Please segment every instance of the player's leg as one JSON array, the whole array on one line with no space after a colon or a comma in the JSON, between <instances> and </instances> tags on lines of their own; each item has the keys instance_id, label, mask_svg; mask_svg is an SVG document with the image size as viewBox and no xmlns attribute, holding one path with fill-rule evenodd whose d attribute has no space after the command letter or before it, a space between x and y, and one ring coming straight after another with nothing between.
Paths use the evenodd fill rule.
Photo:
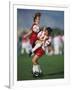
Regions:
<instances>
[{"instance_id":1,"label":"player's leg","mask_svg":"<svg viewBox=\"0 0 72 90\"><path fill-rule=\"evenodd\" d=\"M39 57L37 55L34 60L36 61L34 61L35 65L37 65L38 72L41 73L42 73L42 72L39 62L38 63ZM37 56L37 60L36 58Z\"/></svg>"},{"instance_id":2,"label":"player's leg","mask_svg":"<svg viewBox=\"0 0 72 90\"><path fill-rule=\"evenodd\" d=\"M21 52L22 55L24 53L24 49L25 47L24 43L22 43Z\"/></svg>"},{"instance_id":3,"label":"player's leg","mask_svg":"<svg viewBox=\"0 0 72 90\"><path fill-rule=\"evenodd\" d=\"M42 74L42 70L38 61L37 59L36 61L38 68L40 74Z\"/></svg>"},{"instance_id":4,"label":"player's leg","mask_svg":"<svg viewBox=\"0 0 72 90\"><path fill-rule=\"evenodd\" d=\"M41 75L42 75L42 71L39 64L38 59L39 61L39 56L35 55L34 56L32 60L33 66L32 70L33 74L33 76L38 77Z\"/></svg>"},{"instance_id":5,"label":"player's leg","mask_svg":"<svg viewBox=\"0 0 72 90\"><path fill-rule=\"evenodd\" d=\"M35 72L39 72L38 65L38 61L39 57L36 55L34 55L32 59L33 66L32 71Z\"/></svg>"},{"instance_id":6,"label":"player's leg","mask_svg":"<svg viewBox=\"0 0 72 90\"><path fill-rule=\"evenodd\" d=\"M28 55L29 53L29 48L27 47L26 46L25 50Z\"/></svg>"},{"instance_id":7,"label":"player's leg","mask_svg":"<svg viewBox=\"0 0 72 90\"><path fill-rule=\"evenodd\" d=\"M62 55L62 42L60 42L59 47L59 54Z\"/></svg>"},{"instance_id":8,"label":"player's leg","mask_svg":"<svg viewBox=\"0 0 72 90\"><path fill-rule=\"evenodd\" d=\"M33 47L31 53L30 51L30 55L31 57L34 53L34 51L36 51L40 46L41 48L42 43L35 43L37 44Z\"/></svg>"},{"instance_id":9,"label":"player's leg","mask_svg":"<svg viewBox=\"0 0 72 90\"><path fill-rule=\"evenodd\" d=\"M34 75L37 76L35 75L39 76L42 76L43 75L42 70L40 66L38 61L39 61L40 56L36 55L35 54L32 60L33 66L33 70L32 68L33 73L37 72L38 73ZM39 55L39 52L38 53Z\"/></svg>"},{"instance_id":10,"label":"player's leg","mask_svg":"<svg viewBox=\"0 0 72 90\"><path fill-rule=\"evenodd\" d=\"M59 47L60 46L56 45L54 47L54 54L57 55L59 54Z\"/></svg>"},{"instance_id":11,"label":"player's leg","mask_svg":"<svg viewBox=\"0 0 72 90\"><path fill-rule=\"evenodd\" d=\"M53 49L51 45L49 45L48 48L48 55L53 55Z\"/></svg>"},{"instance_id":12,"label":"player's leg","mask_svg":"<svg viewBox=\"0 0 72 90\"><path fill-rule=\"evenodd\" d=\"M48 46L45 51L45 54L48 55Z\"/></svg>"},{"instance_id":13,"label":"player's leg","mask_svg":"<svg viewBox=\"0 0 72 90\"><path fill-rule=\"evenodd\" d=\"M33 52L40 47L41 47L42 44L41 43L37 43L34 47L33 49L32 47L32 52Z\"/></svg>"}]
</instances>

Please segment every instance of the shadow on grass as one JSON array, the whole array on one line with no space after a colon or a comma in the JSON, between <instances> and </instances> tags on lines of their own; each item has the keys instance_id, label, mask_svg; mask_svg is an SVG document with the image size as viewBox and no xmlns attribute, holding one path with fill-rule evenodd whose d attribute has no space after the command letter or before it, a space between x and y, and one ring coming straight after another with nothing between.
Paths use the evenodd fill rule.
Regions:
<instances>
[{"instance_id":1,"label":"shadow on grass","mask_svg":"<svg viewBox=\"0 0 72 90\"><path fill-rule=\"evenodd\" d=\"M11 87L9 85L5 85L5 87L9 89Z\"/></svg>"},{"instance_id":2,"label":"shadow on grass","mask_svg":"<svg viewBox=\"0 0 72 90\"><path fill-rule=\"evenodd\" d=\"M50 76L55 75L64 75L64 71L60 71L62 72L57 72L48 74L44 74L49 76L50 74Z\"/></svg>"}]
</instances>

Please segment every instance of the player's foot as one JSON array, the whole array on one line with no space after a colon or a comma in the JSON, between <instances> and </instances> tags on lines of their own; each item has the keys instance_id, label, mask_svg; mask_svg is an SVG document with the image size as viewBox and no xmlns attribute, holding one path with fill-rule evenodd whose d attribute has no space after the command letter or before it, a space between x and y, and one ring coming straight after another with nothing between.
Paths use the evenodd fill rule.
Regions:
<instances>
[{"instance_id":1,"label":"player's foot","mask_svg":"<svg viewBox=\"0 0 72 90\"><path fill-rule=\"evenodd\" d=\"M40 74L39 72L33 72L32 75L33 73L33 77L37 78L38 76L39 78Z\"/></svg>"},{"instance_id":2,"label":"player's foot","mask_svg":"<svg viewBox=\"0 0 72 90\"><path fill-rule=\"evenodd\" d=\"M30 51L29 54L29 56L33 56L35 54Z\"/></svg>"},{"instance_id":3,"label":"player's foot","mask_svg":"<svg viewBox=\"0 0 72 90\"><path fill-rule=\"evenodd\" d=\"M43 72L39 72L39 76L42 77L43 76Z\"/></svg>"},{"instance_id":4,"label":"player's foot","mask_svg":"<svg viewBox=\"0 0 72 90\"><path fill-rule=\"evenodd\" d=\"M41 68L39 64L39 75L42 76L43 76L43 73Z\"/></svg>"},{"instance_id":5,"label":"player's foot","mask_svg":"<svg viewBox=\"0 0 72 90\"><path fill-rule=\"evenodd\" d=\"M31 50L29 53L29 56L33 55L32 54Z\"/></svg>"}]
</instances>

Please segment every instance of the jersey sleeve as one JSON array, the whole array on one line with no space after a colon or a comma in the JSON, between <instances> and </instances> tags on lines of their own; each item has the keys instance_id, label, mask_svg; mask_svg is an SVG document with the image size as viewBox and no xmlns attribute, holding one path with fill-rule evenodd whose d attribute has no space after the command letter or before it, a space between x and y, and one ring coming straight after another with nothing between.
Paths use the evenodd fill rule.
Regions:
<instances>
[{"instance_id":1,"label":"jersey sleeve","mask_svg":"<svg viewBox=\"0 0 72 90\"><path fill-rule=\"evenodd\" d=\"M33 27L33 31L37 33L39 32L39 26L35 25Z\"/></svg>"}]
</instances>

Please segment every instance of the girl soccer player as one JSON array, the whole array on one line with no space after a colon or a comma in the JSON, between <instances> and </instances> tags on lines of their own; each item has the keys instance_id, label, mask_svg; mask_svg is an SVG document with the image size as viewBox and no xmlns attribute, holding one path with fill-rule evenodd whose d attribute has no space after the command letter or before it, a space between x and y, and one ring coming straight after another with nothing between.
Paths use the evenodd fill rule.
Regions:
<instances>
[{"instance_id":1,"label":"girl soccer player","mask_svg":"<svg viewBox=\"0 0 72 90\"><path fill-rule=\"evenodd\" d=\"M33 75L37 77L38 76L42 74L42 70L41 69L38 61L40 57L42 57L45 53L46 50L48 46L51 42L50 38L46 39L48 40L45 40L44 44L41 44L43 45L34 51L34 55L32 59L33 67L32 69ZM47 32L46 32L49 37L50 33L51 35L52 29L48 27L46 28Z\"/></svg>"},{"instance_id":2,"label":"girl soccer player","mask_svg":"<svg viewBox=\"0 0 72 90\"><path fill-rule=\"evenodd\" d=\"M44 28L46 27L44 27L42 31L39 32L37 36L37 40L36 40L34 48L32 48L31 56L33 54L35 50L42 46L42 45L46 43L44 42L48 39L49 31L52 29L49 27Z\"/></svg>"},{"instance_id":3,"label":"girl soccer player","mask_svg":"<svg viewBox=\"0 0 72 90\"><path fill-rule=\"evenodd\" d=\"M40 27L39 23L40 25L40 19L41 13L35 13L35 15L33 19L33 24L30 31L24 36L27 37L29 36L31 46L34 47L35 43L35 42L37 39L37 35L40 30L39 26Z\"/></svg>"}]
</instances>

